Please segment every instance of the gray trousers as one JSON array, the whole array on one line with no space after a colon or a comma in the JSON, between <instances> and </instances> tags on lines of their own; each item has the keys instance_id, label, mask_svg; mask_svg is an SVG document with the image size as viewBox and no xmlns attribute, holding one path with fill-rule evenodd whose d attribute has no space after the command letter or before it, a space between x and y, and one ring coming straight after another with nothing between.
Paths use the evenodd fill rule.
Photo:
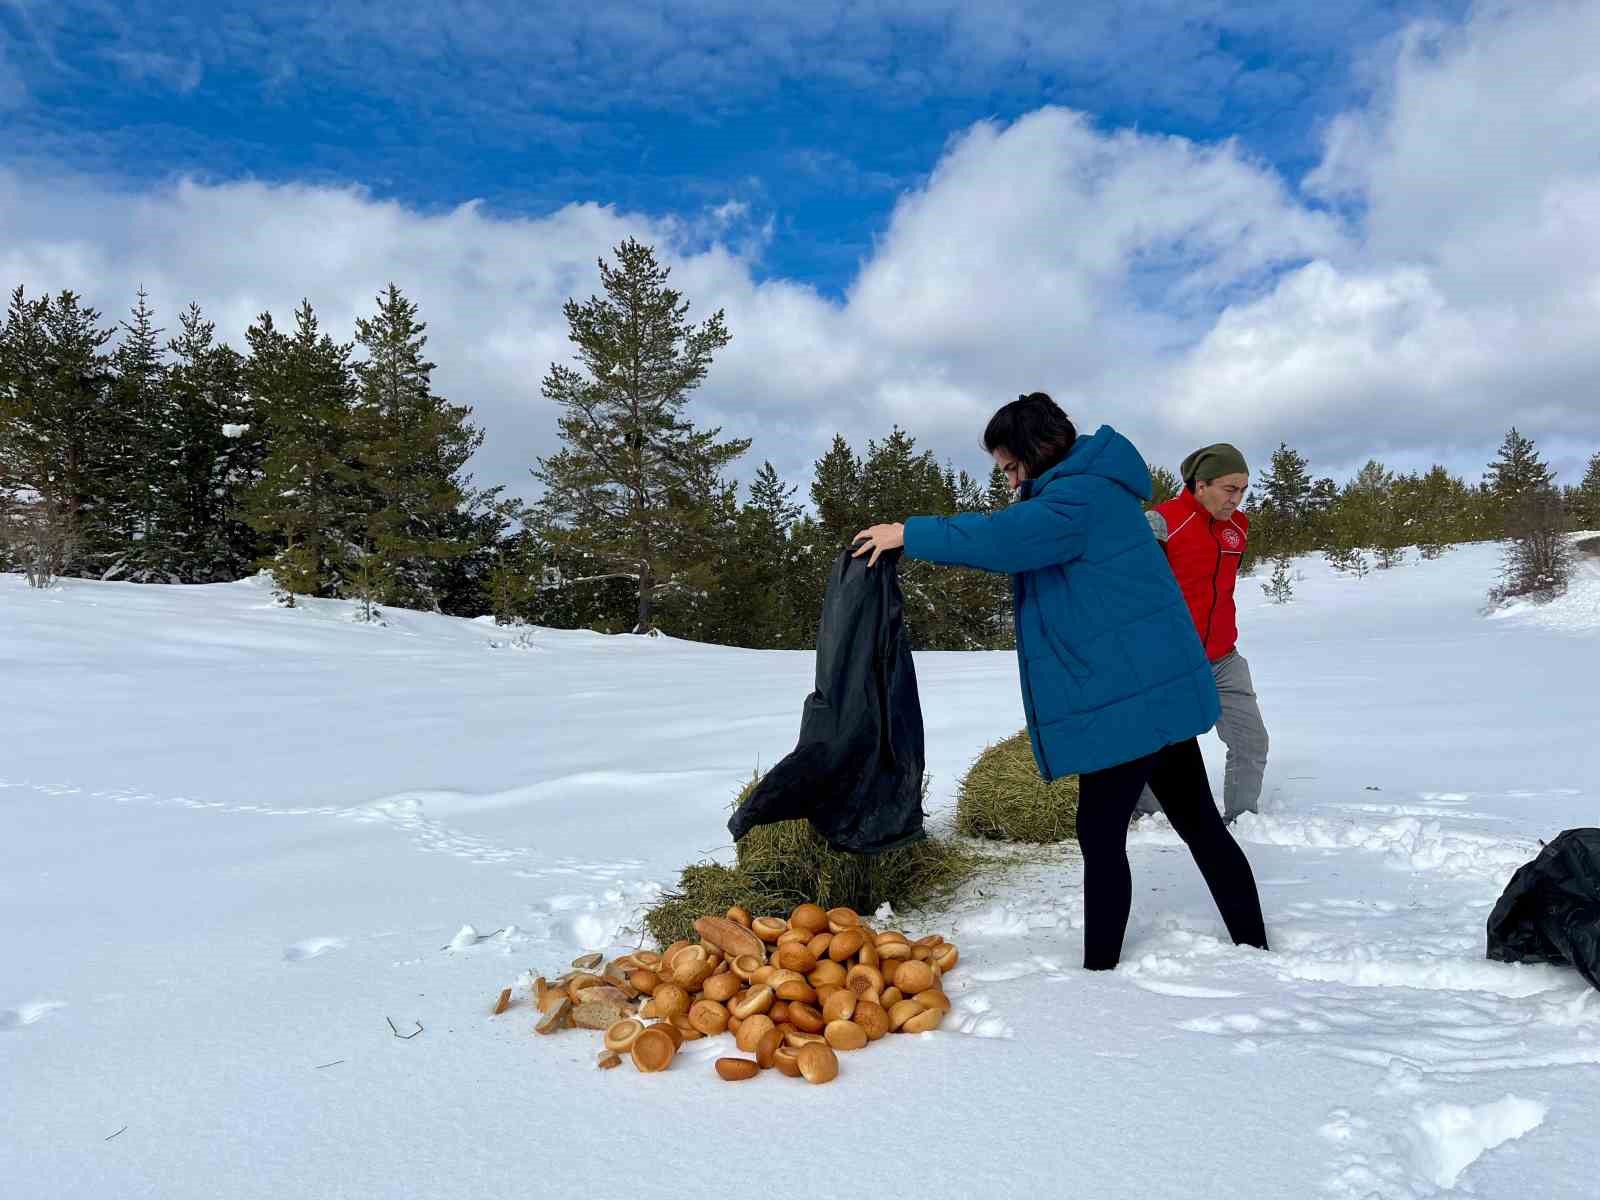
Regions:
<instances>
[{"instance_id":1,"label":"gray trousers","mask_svg":"<svg viewBox=\"0 0 1600 1200\"><path fill-rule=\"evenodd\" d=\"M1269 741L1253 685L1247 661L1234 651L1212 665L1221 704L1221 713L1215 729L1227 748L1224 782L1224 817L1229 821L1244 811L1257 812L1268 753ZM1146 786L1137 805L1138 813L1147 814L1161 811L1154 795Z\"/></svg>"}]
</instances>

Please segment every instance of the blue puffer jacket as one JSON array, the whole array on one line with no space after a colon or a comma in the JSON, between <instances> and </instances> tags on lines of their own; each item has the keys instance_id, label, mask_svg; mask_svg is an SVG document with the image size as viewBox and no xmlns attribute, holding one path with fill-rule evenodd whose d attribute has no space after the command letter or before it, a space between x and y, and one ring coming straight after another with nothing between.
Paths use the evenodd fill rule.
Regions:
<instances>
[{"instance_id":1,"label":"blue puffer jacket","mask_svg":"<svg viewBox=\"0 0 1600 1200\"><path fill-rule=\"evenodd\" d=\"M1018 501L996 513L906 519L904 553L920 559L1011 574L1023 703L1036 761L1046 780L1127 762L1210 729L1221 713L1212 671L1175 578L1148 526L1139 502L1152 494L1149 474L1141 455L1128 440L1106 425L1090 436L1079 438L1067 458L1036 480L1024 481Z\"/></svg>"}]
</instances>

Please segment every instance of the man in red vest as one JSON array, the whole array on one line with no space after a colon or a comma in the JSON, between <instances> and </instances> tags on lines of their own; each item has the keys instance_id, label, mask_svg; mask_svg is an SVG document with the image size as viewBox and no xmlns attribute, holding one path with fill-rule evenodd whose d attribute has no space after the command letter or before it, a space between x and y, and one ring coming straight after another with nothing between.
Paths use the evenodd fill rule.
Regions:
<instances>
[{"instance_id":1,"label":"man in red vest","mask_svg":"<svg viewBox=\"0 0 1600 1200\"><path fill-rule=\"evenodd\" d=\"M1247 546L1249 519L1237 511L1248 486L1248 468L1243 456L1234 446L1221 442L1193 452L1180 466L1185 489L1175 498L1151 509L1147 515L1154 533L1163 546L1211 662L1222 710L1215 730L1227 747L1224 781L1224 817L1230 822L1242 812L1257 812L1269 743L1246 660L1238 653L1234 590L1240 562ZM1153 794L1146 788L1137 810L1143 814L1159 811Z\"/></svg>"}]
</instances>

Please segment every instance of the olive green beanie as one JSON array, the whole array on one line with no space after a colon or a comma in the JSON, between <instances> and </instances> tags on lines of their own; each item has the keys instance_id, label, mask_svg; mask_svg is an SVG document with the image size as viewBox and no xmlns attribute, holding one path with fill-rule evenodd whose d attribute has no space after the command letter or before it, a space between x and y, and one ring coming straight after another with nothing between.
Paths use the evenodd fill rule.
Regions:
<instances>
[{"instance_id":1,"label":"olive green beanie","mask_svg":"<svg viewBox=\"0 0 1600 1200\"><path fill-rule=\"evenodd\" d=\"M1181 479L1186 483L1199 479L1208 481L1232 474L1248 474L1249 470L1243 455L1236 447L1227 443L1218 443L1196 450L1184 459L1180 466Z\"/></svg>"}]
</instances>

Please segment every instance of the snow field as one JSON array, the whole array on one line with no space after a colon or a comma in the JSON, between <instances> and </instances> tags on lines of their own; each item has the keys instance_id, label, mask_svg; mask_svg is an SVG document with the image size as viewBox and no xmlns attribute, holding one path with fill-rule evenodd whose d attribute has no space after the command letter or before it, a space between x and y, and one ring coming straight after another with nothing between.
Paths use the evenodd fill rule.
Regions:
<instances>
[{"instance_id":1,"label":"snow field","mask_svg":"<svg viewBox=\"0 0 1600 1200\"><path fill-rule=\"evenodd\" d=\"M915 1164L923 1197L969 1196L986 1188L1105 1197L1592 1197L1600 1097L1600 998L1571 970L1486 961L1483 922L1510 873L1560 828L1595 822L1600 759L1592 719L1600 574L1591 572L1557 605L1481 615L1498 560L1490 546L1354 581L1303 561L1294 604L1274 607L1241 580L1241 630L1274 744L1263 811L1236 824L1261 888L1272 952L1232 947L1183 848L1161 817L1141 820L1129 836L1136 899L1121 969L1105 976L1080 971L1082 904L1070 849L978 883L944 913L903 914L910 929L943 931L962 947L947 1025L846 1058L839 1083L819 1090L767 1077L730 1089L709 1068L726 1043L694 1042L662 1077L593 1070L597 1036L532 1037L527 985L584 952L633 945L641 912L687 861L732 853L722 821L738 783L791 748L811 657L537 629L518 644L492 625L405 612L365 628L336 601L278 610L258 582L172 589L72 581L41 595L0 576L0 913L0 1197L455 1196L584 1186L640 1198L691 1195L706 1163L764 1130L795 1155L825 1137L836 1180L881 1169L887 1152ZM1010 655L919 655L936 823L949 817L956 778L981 748L1021 725ZM489 1018L499 988L514 985L518 1005ZM1216 786L1222 747L1205 738Z\"/></svg>"}]
</instances>

